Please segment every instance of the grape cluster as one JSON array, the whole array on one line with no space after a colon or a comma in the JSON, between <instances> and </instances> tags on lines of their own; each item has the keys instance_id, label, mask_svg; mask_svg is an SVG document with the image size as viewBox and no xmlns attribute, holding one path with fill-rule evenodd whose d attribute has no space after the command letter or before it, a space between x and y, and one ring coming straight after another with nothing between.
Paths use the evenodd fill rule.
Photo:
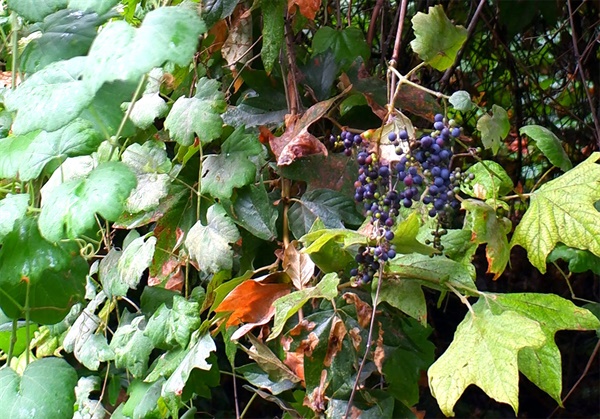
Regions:
<instances>
[{"instance_id":1,"label":"grape cluster","mask_svg":"<svg viewBox=\"0 0 600 419\"><path fill-rule=\"evenodd\" d=\"M328 144L331 150L342 150L346 156L352 156L353 146L360 146L362 143L362 139L361 135L352 133L344 129L338 136L330 135L328 139Z\"/></svg>"}]
</instances>

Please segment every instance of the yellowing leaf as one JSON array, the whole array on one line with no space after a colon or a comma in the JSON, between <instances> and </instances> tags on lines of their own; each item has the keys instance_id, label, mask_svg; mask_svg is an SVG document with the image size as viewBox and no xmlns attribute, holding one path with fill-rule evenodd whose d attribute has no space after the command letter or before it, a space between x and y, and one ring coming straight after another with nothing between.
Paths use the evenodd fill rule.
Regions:
<instances>
[{"instance_id":1,"label":"yellowing leaf","mask_svg":"<svg viewBox=\"0 0 600 419\"><path fill-rule=\"evenodd\" d=\"M570 247L590 251L600 257L600 225L598 221L600 214L593 205L600 199L600 166L596 163L600 157L600 153L595 152L589 158L573 169L558 178L547 183L533 193L530 199L530 206L516 229L511 242L511 246L520 245L526 249L530 262L544 274L546 270L546 260L547 256L557 243L561 242Z\"/></svg>"},{"instance_id":2,"label":"yellowing leaf","mask_svg":"<svg viewBox=\"0 0 600 419\"><path fill-rule=\"evenodd\" d=\"M539 347L547 340L539 323L513 311L506 311L498 315L492 314L483 298L473 306L474 314L468 314L458 327L453 341L447 350L428 370L429 383L432 393L436 398L443 413L448 416L453 416L454 405L468 386L474 384L479 387L489 396L497 401L511 405L517 414L518 408L518 385L519 381L518 358L519 351L527 347Z\"/></svg>"}]
</instances>

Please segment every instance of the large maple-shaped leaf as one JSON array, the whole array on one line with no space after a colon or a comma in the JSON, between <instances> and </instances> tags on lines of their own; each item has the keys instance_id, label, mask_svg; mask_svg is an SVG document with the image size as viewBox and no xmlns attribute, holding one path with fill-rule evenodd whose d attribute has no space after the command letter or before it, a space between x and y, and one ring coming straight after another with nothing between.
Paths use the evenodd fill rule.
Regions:
<instances>
[{"instance_id":1,"label":"large maple-shaped leaf","mask_svg":"<svg viewBox=\"0 0 600 419\"><path fill-rule=\"evenodd\" d=\"M413 28L415 33L415 39L411 43L411 47L419 56L423 60L434 68L441 71L445 70L453 64L457 54L467 37L467 30L461 26L455 26L447 17L444 12L442 4L429 8L428 14L419 12L412 19Z\"/></svg>"},{"instance_id":2,"label":"large maple-shaped leaf","mask_svg":"<svg viewBox=\"0 0 600 419\"><path fill-rule=\"evenodd\" d=\"M139 316L132 319L129 324L124 324L123 320L115 332L110 344L110 349L114 350L115 358L115 366L118 368L126 368L134 377L139 378L145 374L150 354L153 348L151 340L144 334L145 320L145 316Z\"/></svg>"},{"instance_id":3,"label":"large maple-shaped leaf","mask_svg":"<svg viewBox=\"0 0 600 419\"><path fill-rule=\"evenodd\" d=\"M489 396L497 401L511 405L516 413L518 409L518 384L519 380L518 359L519 350L529 347L539 348L547 339L539 323L514 311L505 311L497 315L490 311L484 297L473 306L473 313L469 312L464 320L458 326L453 341L445 352L428 370L429 383L432 393L436 398L443 413L448 416L454 416L453 407L464 391L471 383L479 387Z\"/></svg>"},{"instance_id":4,"label":"large maple-shaped leaf","mask_svg":"<svg viewBox=\"0 0 600 419\"><path fill-rule=\"evenodd\" d=\"M557 243L561 242L570 247L587 250L600 257L600 225L598 221L600 214L593 205L600 199L600 167L596 162L600 157L600 153L595 152L590 157L573 169L556 179L545 184L532 194L530 201L530 206L517 227L511 241L511 246L520 245L527 250L529 259L543 274L546 270L546 260L547 256Z\"/></svg>"},{"instance_id":5,"label":"large maple-shaped leaf","mask_svg":"<svg viewBox=\"0 0 600 419\"><path fill-rule=\"evenodd\" d=\"M221 205L215 204L208 209L206 217L207 221L207 225L203 225L200 220L190 229L185 240L185 244L188 250L190 257L198 264L198 268L202 271L213 273L217 272L223 269L231 269L233 262L233 250L229 244L236 242L240 237L239 233L232 219L226 215L225 211Z\"/></svg>"},{"instance_id":6,"label":"large maple-shaped leaf","mask_svg":"<svg viewBox=\"0 0 600 419\"><path fill-rule=\"evenodd\" d=\"M163 304L157 309L149 320L145 330L144 334L149 337L155 347L163 349L171 349L178 346L184 348L188 345L192 332L200 326L199 312L200 307L198 303L194 301L189 301L181 296L177 295L173 297L171 308Z\"/></svg>"},{"instance_id":7,"label":"large maple-shaped leaf","mask_svg":"<svg viewBox=\"0 0 600 419\"><path fill-rule=\"evenodd\" d=\"M187 65L191 60L198 44L198 36L206 31L206 27L195 11L191 9L180 7L162 7L148 13L140 27L136 29L123 21L113 21L106 25L93 42L89 52L86 67L83 76L83 80L93 92L97 91L104 83L117 80L130 81L138 81L140 77L155 67L161 67L166 61L182 66Z\"/></svg>"},{"instance_id":8,"label":"large maple-shaped leaf","mask_svg":"<svg viewBox=\"0 0 600 419\"><path fill-rule=\"evenodd\" d=\"M507 234L511 231L512 227L511 221L504 217L497 217L496 212L492 207L483 202L469 199L462 201L462 208L467 210L467 217L468 223L472 231L471 241L478 244L487 243L486 250L486 256L488 263L488 273L494 274L494 280L497 279L504 270L509 260L510 254L510 248L508 243Z\"/></svg>"},{"instance_id":9,"label":"large maple-shaped leaf","mask_svg":"<svg viewBox=\"0 0 600 419\"><path fill-rule=\"evenodd\" d=\"M207 193L216 198L223 199L230 199L234 188L239 188L255 181L256 177L257 168L255 164L250 158L261 154L263 149L259 141L255 136L244 132L244 127L238 127L227 139L222 145L220 154L215 154L207 156L202 165L203 176L201 189L203 193Z\"/></svg>"},{"instance_id":10,"label":"large maple-shaped leaf","mask_svg":"<svg viewBox=\"0 0 600 419\"><path fill-rule=\"evenodd\" d=\"M520 351L518 355L519 370L532 382L550 395L561 405L562 378L561 357L559 350L554 341L554 334L560 330L597 330L600 326L600 321L588 310L575 306L572 302L552 294L519 293L521 294L497 294L491 301L490 307L494 314L512 311L529 318L539 323L546 338L546 343L539 348L527 347Z\"/></svg>"},{"instance_id":11,"label":"large maple-shaped leaf","mask_svg":"<svg viewBox=\"0 0 600 419\"><path fill-rule=\"evenodd\" d=\"M39 220L40 231L44 237L51 241L57 241L65 237L74 238L85 232L96 224L96 213L110 221L116 220L122 213L125 200L137 183L135 176L122 162L107 162L100 165L89 173L86 178L72 180L59 185L44 199Z\"/></svg>"},{"instance_id":12,"label":"large maple-shaped leaf","mask_svg":"<svg viewBox=\"0 0 600 419\"><path fill-rule=\"evenodd\" d=\"M224 99L224 95L219 89L219 82L215 80L210 80L206 78L201 78L197 84L195 96L190 98L181 97L177 99L166 119L164 124L173 139L182 145L188 146L193 144L196 134L202 144L206 144L217 138L221 135L223 123L221 115L226 109L226 103Z\"/></svg>"}]
</instances>

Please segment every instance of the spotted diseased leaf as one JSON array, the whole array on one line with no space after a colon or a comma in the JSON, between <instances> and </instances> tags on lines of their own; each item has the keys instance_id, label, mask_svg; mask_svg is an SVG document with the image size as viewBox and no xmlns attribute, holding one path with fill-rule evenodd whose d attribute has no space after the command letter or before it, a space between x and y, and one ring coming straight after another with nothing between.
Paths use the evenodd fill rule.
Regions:
<instances>
[{"instance_id":1,"label":"spotted diseased leaf","mask_svg":"<svg viewBox=\"0 0 600 419\"><path fill-rule=\"evenodd\" d=\"M595 152L586 160L560 177L545 184L532 194L529 207L516 229L511 241L511 246L519 245L527 249L529 261L543 273L546 273L546 259L548 255L558 242L577 249L587 250L600 257L600 225L597 221L599 214L593 204L600 199L600 167L597 162L600 157L600 153Z\"/></svg>"},{"instance_id":2,"label":"spotted diseased leaf","mask_svg":"<svg viewBox=\"0 0 600 419\"><path fill-rule=\"evenodd\" d=\"M481 133L481 139L484 146L487 150L491 148L493 153L496 154L500 148L503 139L508 135L510 128L510 124L506 110L497 105L492 105L492 117L488 114L483 115L477 122L477 128Z\"/></svg>"},{"instance_id":3,"label":"spotted diseased leaf","mask_svg":"<svg viewBox=\"0 0 600 419\"><path fill-rule=\"evenodd\" d=\"M260 155L263 150L262 146L256 137L250 134L246 134L243 127L239 127L227 139L222 145L220 154L212 154L206 157L202 166L203 176L201 188L203 193L207 193L216 198L223 199L229 199L232 195L234 188L240 188L253 182L256 178L257 168L256 164L250 159Z\"/></svg>"},{"instance_id":4,"label":"spotted diseased leaf","mask_svg":"<svg viewBox=\"0 0 600 419\"><path fill-rule=\"evenodd\" d=\"M202 144L207 144L221 135L223 123L221 115L226 109L226 103L224 99L224 95L219 89L219 82L215 80L210 80L206 78L201 78L198 82L196 88L196 94L190 98L181 97L175 102L164 123L165 128L169 130L171 137L180 144L186 146L192 145L197 135Z\"/></svg>"},{"instance_id":5,"label":"spotted diseased leaf","mask_svg":"<svg viewBox=\"0 0 600 419\"><path fill-rule=\"evenodd\" d=\"M145 326L146 321L144 316L138 316L133 319L130 324L121 324L117 329L109 345L115 355L114 363L117 368L125 368L136 378L140 378L145 374L150 354L153 348L151 340L145 335L143 330Z\"/></svg>"},{"instance_id":6,"label":"spotted diseased leaf","mask_svg":"<svg viewBox=\"0 0 600 419\"><path fill-rule=\"evenodd\" d=\"M165 349L171 349L175 347L187 348L192 332L200 326L200 308L198 303L194 301L189 301L178 295L174 295L172 302L172 307L162 305L157 309L149 320L144 332L152 341L154 347Z\"/></svg>"},{"instance_id":7,"label":"spotted diseased leaf","mask_svg":"<svg viewBox=\"0 0 600 419\"><path fill-rule=\"evenodd\" d=\"M487 243L486 248L486 256L488 263L488 273L494 274L493 280L496 280L503 272L510 258L510 249L507 236L512 229L512 224L506 217L498 217L494 208L480 201L468 199L462 202L461 207L467 211L467 222L472 231L471 241L480 244Z\"/></svg>"},{"instance_id":8,"label":"spotted diseased leaf","mask_svg":"<svg viewBox=\"0 0 600 419\"><path fill-rule=\"evenodd\" d=\"M51 194L46 195L42 203L42 208L39 220L40 231L45 238L55 242L65 237L73 238L77 237L96 225L96 213L105 219L111 221L117 220L123 211L125 200L136 185L136 178L129 168L120 162L107 162L101 164L89 173L87 177L73 180L63 183L52 190Z\"/></svg>"},{"instance_id":9,"label":"spotted diseased leaf","mask_svg":"<svg viewBox=\"0 0 600 419\"><path fill-rule=\"evenodd\" d=\"M473 383L496 401L509 404L517 415L518 409L518 394L519 372L518 366L519 352L526 348L538 348L545 344L547 339L539 323L517 312L509 310L496 315L490 310L484 297L473 306L473 313L468 313L456 330L453 341L448 348L428 370L429 383L432 393L437 400L439 407L446 416L453 416L454 405L468 386Z\"/></svg>"},{"instance_id":10,"label":"spotted diseased leaf","mask_svg":"<svg viewBox=\"0 0 600 419\"><path fill-rule=\"evenodd\" d=\"M239 233L233 221L226 214L221 205L215 204L208 209L207 214L207 224L203 225L199 220L189 231L185 240L185 245L193 261L197 263L199 270L211 273L215 273L224 269L231 269L233 265L233 258L234 252L229 243L235 243L240 237Z\"/></svg>"},{"instance_id":11,"label":"spotted diseased leaf","mask_svg":"<svg viewBox=\"0 0 600 419\"><path fill-rule=\"evenodd\" d=\"M418 12L412 19L413 28L415 33L415 38L411 43L412 49L418 54L421 59L434 68L440 71L445 70L453 64L456 58L458 52L467 38L467 31L463 26L454 26L445 14L442 4L433 7L429 7L428 14Z\"/></svg>"},{"instance_id":12,"label":"spotted diseased leaf","mask_svg":"<svg viewBox=\"0 0 600 419\"><path fill-rule=\"evenodd\" d=\"M139 237L131 242L122 253L117 264L117 271L122 282L126 285L128 289L135 289L140 281L145 270L150 266L154 253L157 239L154 237Z\"/></svg>"}]
</instances>

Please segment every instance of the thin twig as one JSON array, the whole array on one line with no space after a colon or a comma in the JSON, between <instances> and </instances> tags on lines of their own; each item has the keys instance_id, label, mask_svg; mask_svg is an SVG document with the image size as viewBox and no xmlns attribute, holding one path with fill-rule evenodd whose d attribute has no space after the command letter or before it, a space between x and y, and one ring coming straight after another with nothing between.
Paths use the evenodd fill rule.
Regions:
<instances>
[{"instance_id":1,"label":"thin twig","mask_svg":"<svg viewBox=\"0 0 600 419\"><path fill-rule=\"evenodd\" d=\"M367 33L366 41L369 47L372 46L375 30L377 19L380 13L384 3L384 0L378 0L373 9Z\"/></svg>"},{"instance_id":2,"label":"thin twig","mask_svg":"<svg viewBox=\"0 0 600 419\"><path fill-rule=\"evenodd\" d=\"M400 7L401 9L400 14L398 20L398 24L392 57L390 63L390 67L396 69L399 58L399 53L401 42L403 26L404 21L405 17L408 0L402 0ZM395 76L393 72L392 76L390 93L396 91L396 81Z\"/></svg>"},{"instance_id":3,"label":"thin twig","mask_svg":"<svg viewBox=\"0 0 600 419\"><path fill-rule=\"evenodd\" d=\"M237 384L235 371L234 362L231 363L232 373L233 384L234 396L234 401L235 407L236 419L240 419L239 401L238 397Z\"/></svg>"},{"instance_id":4,"label":"thin twig","mask_svg":"<svg viewBox=\"0 0 600 419\"><path fill-rule=\"evenodd\" d=\"M440 81L440 87L442 90L446 86L454 71L458 65L466 48L466 46L473 34L483 7L487 2L486 0L480 0L479 4L469 24L467 31L467 37L461 48L458 52L455 59L453 65L448 68Z\"/></svg>"},{"instance_id":5,"label":"thin twig","mask_svg":"<svg viewBox=\"0 0 600 419\"><path fill-rule=\"evenodd\" d=\"M345 419L349 417L350 412L355 395L358 388L359 387L360 377L367 360L372 342L373 333L377 307L382 283L383 281L383 268L384 264L382 263L379 268L378 281L376 289L376 293L373 302L373 307L370 322L365 352L358 370L357 374L347 406L344 416Z\"/></svg>"},{"instance_id":6,"label":"thin twig","mask_svg":"<svg viewBox=\"0 0 600 419\"><path fill-rule=\"evenodd\" d=\"M600 122L594 108L593 100L590 93L589 89L587 87L587 81L581 65L581 58L578 47L577 42L577 36L575 31L575 27L573 19L573 14L572 10L571 1L567 0L567 5L569 13L569 20L571 28L572 41L573 45L575 58L577 63L576 69L577 69L582 82L582 86L584 90L588 100L592 117L596 131L595 134L597 144L600 148Z\"/></svg>"}]
</instances>

